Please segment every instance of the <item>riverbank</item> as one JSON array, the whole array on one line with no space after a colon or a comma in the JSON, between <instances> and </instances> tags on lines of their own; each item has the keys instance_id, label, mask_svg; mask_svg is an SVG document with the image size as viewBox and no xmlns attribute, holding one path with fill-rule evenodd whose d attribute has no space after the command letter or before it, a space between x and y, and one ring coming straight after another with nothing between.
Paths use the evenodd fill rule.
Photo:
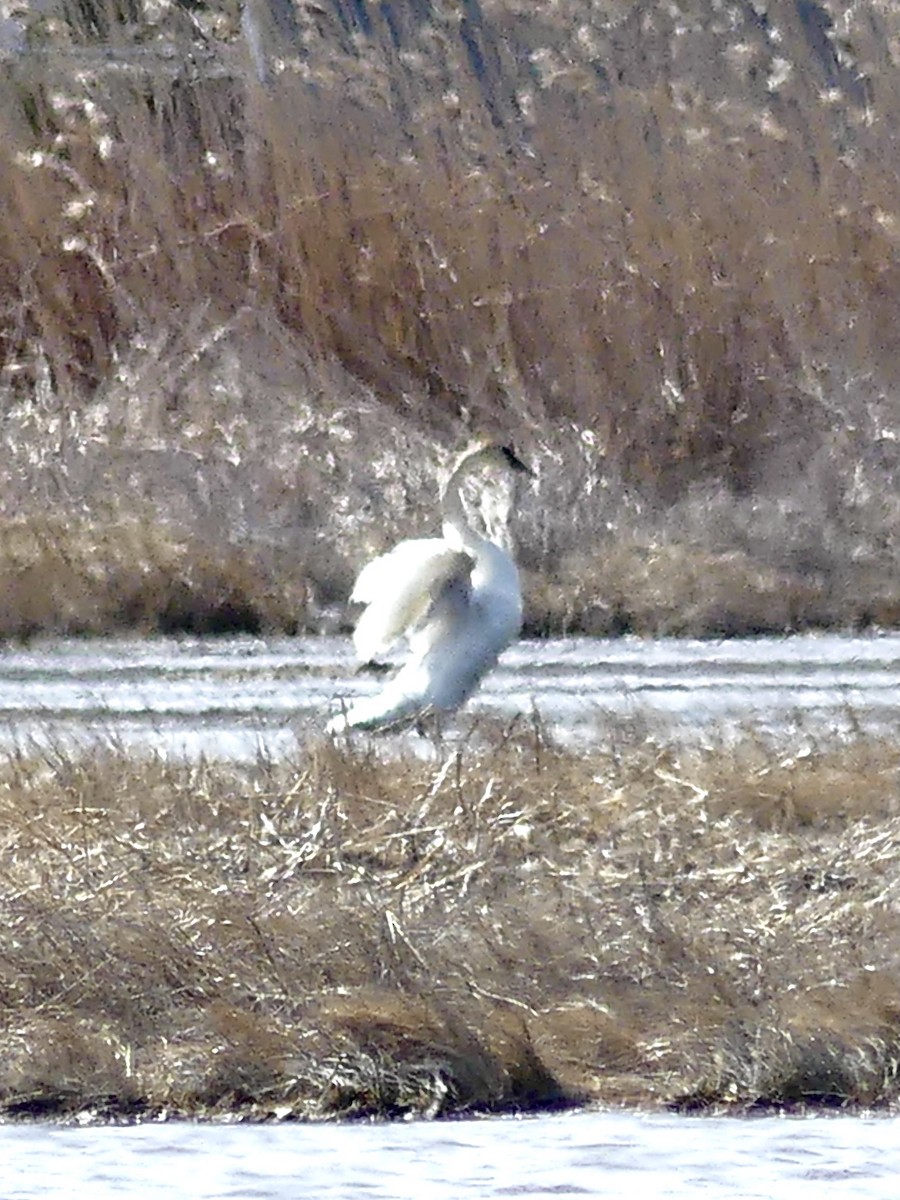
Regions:
<instances>
[{"instance_id":1,"label":"riverbank","mask_svg":"<svg viewBox=\"0 0 900 1200\"><path fill-rule=\"evenodd\" d=\"M367 744L310 743L292 760L241 767L102 751L9 756L0 766L0 795L5 841L0 969L4 1013L0 1110L7 1119L324 1118L540 1109L582 1103L738 1111L762 1107L894 1105L898 1097L897 914L893 877L900 829L895 742L861 738L778 759L749 737L735 748L685 750L613 729L602 749L581 756L553 746L540 727L481 724L476 740L428 759L385 759Z\"/></svg>"},{"instance_id":2,"label":"riverbank","mask_svg":"<svg viewBox=\"0 0 900 1200\"><path fill-rule=\"evenodd\" d=\"M208 635L242 633L272 635L349 633L357 613L348 600L353 577L340 545L319 544L312 556L291 558L292 534L283 545L238 546L190 528L169 526L147 511L124 516L125 504L117 517L102 519L42 515L0 521L0 639L24 642L36 637L101 637L119 633ZM545 565L536 562L528 539L537 499L525 496L525 528L519 539L525 611L523 636L541 638L579 635L722 638L828 630L847 632L895 628L900 622L900 577L891 561L860 563L842 580L767 566L742 551L709 549L645 535L606 546L602 559L586 547ZM421 526L408 532L436 534L435 503L421 500ZM387 549L390 542L380 538L376 548Z\"/></svg>"}]
</instances>

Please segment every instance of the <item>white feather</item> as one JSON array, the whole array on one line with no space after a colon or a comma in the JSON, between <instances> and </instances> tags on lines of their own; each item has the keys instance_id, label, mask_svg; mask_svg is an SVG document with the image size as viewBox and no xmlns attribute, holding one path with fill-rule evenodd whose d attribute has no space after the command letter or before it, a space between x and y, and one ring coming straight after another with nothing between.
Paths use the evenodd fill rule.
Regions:
<instances>
[{"instance_id":1,"label":"white feather","mask_svg":"<svg viewBox=\"0 0 900 1200\"><path fill-rule=\"evenodd\" d=\"M358 658L365 663L388 655L402 637L422 623L445 588L457 584L466 586L473 563L469 555L453 549L442 539L415 539L400 543L387 553L371 561L360 573L350 597L353 602L367 605L354 630L353 640Z\"/></svg>"}]
</instances>

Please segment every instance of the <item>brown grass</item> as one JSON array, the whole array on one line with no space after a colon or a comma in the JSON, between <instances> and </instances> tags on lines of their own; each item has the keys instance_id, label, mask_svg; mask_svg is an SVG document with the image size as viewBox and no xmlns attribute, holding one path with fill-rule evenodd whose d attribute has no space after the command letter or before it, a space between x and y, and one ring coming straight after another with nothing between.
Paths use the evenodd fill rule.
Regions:
<instances>
[{"instance_id":1,"label":"brown grass","mask_svg":"<svg viewBox=\"0 0 900 1200\"><path fill-rule=\"evenodd\" d=\"M295 568L278 576L270 561L254 559L247 553L161 527L148 519L112 515L105 521L56 516L0 522L0 555L6 572L0 592L0 627L6 635L22 639L40 633L91 635L127 628L150 632L186 631L208 634L275 626L295 632L308 597Z\"/></svg>"},{"instance_id":2,"label":"brown grass","mask_svg":"<svg viewBox=\"0 0 900 1200\"><path fill-rule=\"evenodd\" d=\"M201 626L234 562L264 577L260 588L234 582L247 623L283 627L321 623L364 555L429 520L437 461L474 426L510 433L541 467L541 485L522 513L522 555L535 579L532 628L594 627L607 609L611 628L724 630L897 622L896 545L898 245L896 14L888 5L770 2L764 19L744 5L730 22L646 3L420 4L298 6L292 41L261 30L271 49L268 82L258 81L232 10L84 3L24 17L35 52L6 60L0 83L0 394L4 412L3 513L13 520L73 515L102 527L111 510L214 562L209 590L183 618ZM107 627L123 619L121 605L87 591L77 614L51 605L42 621L50 628ZM177 573L137 606L138 624L162 620ZM17 633L27 622L20 600L0 632ZM687 616L671 616L662 598L686 594ZM61 533L45 568L73 552ZM16 570L0 557L0 590Z\"/></svg>"},{"instance_id":3,"label":"brown grass","mask_svg":"<svg viewBox=\"0 0 900 1200\"><path fill-rule=\"evenodd\" d=\"M382 760L364 745L309 744L292 762L242 768L100 752L8 758L0 768L2 827L0 970L0 1109L8 1116L85 1114L100 1119L156 1114L298 1118L536 1108L586 1102L683 1108L893 1104L899 1096L898 924L895 873L900 827L895 743L865 740L780 760L751 740L732 750L683 751L611 731L608 749L577 757L548 743L539 727L519 732L483 724L475 741L427 760Z\"/></svg>"}]
</instances>

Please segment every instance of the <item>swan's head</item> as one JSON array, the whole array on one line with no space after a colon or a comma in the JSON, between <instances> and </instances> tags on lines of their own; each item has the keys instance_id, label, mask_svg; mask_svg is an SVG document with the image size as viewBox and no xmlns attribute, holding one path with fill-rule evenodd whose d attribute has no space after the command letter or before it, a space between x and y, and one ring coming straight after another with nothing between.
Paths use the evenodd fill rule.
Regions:
<instances>
[{"instance_id":1,"label":"swan's head","mask_svg":"<svg viewBox=\"0 0 900 1200\"><path fill-rule=\"evenodd\" d=\"M486 467L530 475L534 474L531 470L516 454L510 446L488 438L484 438L476 441L467 448L458 459L452 474L453 476Z\"/></svg>"},{"instance_id":2,"label":"swan's head","mask_svg":"<svg viewBox=\"0 0 900 1200\"><path fill-rule=\"evenodd\" d=\"M509 520L515 501L515 479L520 474L533 475L532 471L518 457L509 445L490 439L481 439L468 447L458 458L441 494L445 534L448 528L463 533L463 541L474 536L478 541L485 534L488 541L509 549Z\"/></svg>"}]
</instances>

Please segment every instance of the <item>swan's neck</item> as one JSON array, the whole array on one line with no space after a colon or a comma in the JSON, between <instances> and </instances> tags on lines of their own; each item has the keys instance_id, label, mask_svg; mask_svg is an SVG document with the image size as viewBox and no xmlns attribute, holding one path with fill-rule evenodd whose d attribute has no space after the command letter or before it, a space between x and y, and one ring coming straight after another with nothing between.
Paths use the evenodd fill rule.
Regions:
<instances>
[{"instance_id":1,"label":"swan's neck","mask_svg":"<svg viewBox=\"0 0 900 1200\"><path fill-rule=\"evenodd\" d=\"M484 546L484 540L472 528L464 507L461 494L462 484L466 473L465 468L467 464L465 459L452 473L444 487L441 497L441 508L444 538L455 547L477 556Z\"/></svg>"}]
</instances>

